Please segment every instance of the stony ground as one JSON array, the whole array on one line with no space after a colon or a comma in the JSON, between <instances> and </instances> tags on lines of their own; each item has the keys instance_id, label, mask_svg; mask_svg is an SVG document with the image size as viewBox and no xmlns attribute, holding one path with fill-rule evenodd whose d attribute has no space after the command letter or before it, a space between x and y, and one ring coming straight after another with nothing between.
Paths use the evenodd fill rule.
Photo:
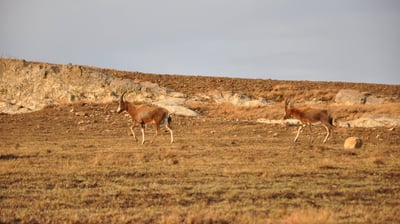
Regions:
<instances>
[{"instance_id":1,"label":"stony ground","mask_svg":"<svg viewBox=\"0 0 400 224\"><path fill-rule=\"evenodd\" d=\"M173 117L176 143L168 144L169 134L162 132L154 143L147 142L143 145L136 143L129 134L129 117L115 113L116 104L86 104L82 103L49 107L34 113L14 115L0 114L0 222L39 222L95 223L104 222L138 223L398 223L400 210L400 128L336 128L334 139L330 139L327 144L321 144L324 135L323 128L313 128L314 142L309 141L308 130L304 131L297 144L292 143L297 127L261 124L254 122L260 113L264 117L270 113L268 107L241 108L209 102L190 106L204 114L199 117ZM191 95L217 88L231 89L255 96L278 97L285 92L297 99L302 92L308 99L316 96L325 97L327 101L335 95L326 89L355 88L395 99L400 93L398 86L338 83L286 82L279 83L273 80L250 80L234 79L148 75L128 73L122 75L159 82L161 86L166 86ZM365 141L361 149L343 150L343 140L350 136L359 136ZM271 113L277 118L283 113L283 104L274 106ZM149 125L147 133L149 138L155 133ZM341 110L341 116L358 112Z\"/></svg>"}]
</instances>

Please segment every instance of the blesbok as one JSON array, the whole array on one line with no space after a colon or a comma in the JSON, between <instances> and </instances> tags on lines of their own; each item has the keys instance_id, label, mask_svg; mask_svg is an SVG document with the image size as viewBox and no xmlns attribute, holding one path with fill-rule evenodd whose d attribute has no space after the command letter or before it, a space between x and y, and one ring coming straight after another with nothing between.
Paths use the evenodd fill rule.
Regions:
<instances>
[{"instance_id":1,"label":"blesbok","mask_svg":"<svg viewBox=\"0 0 400 224\"><path fill-rule=\"evenodd\" d=\"M327 110L311 108L306 108L302 109L296 108L290 103L288 99L286 99L285 104L285 115L283 119L294 118L298 120L303 124L299 128L295 137L294 142L296 142L300 134L306 126L310 126L310 137L312 140L311 125L315 125L320 124L326 129L327 133L323 142L324 144L331 134L333 137L333 133L332 129L336 126L333 125L333 118L329 115Z\"/></svg>"},{"instance_id":2,"label":"blesbok","mask_svg":"<svg viewBox=\"0 0 400 224\"><path fill-rule=\"evenodd\" d=\"M134 130L137 124L141 124L142 140L143 145L145 141L145 128L146 124L151 123L155 123L155 134L151 142L153 142L158 133L161 124L164 123L166 128L170 133L171 144L174 142L173 133L171 126L171 122L172 120L169 112L164 108L156 106L152 106L144 104L138 105L128 102L124 100L125 91L120 97L119 106L116 113L120 113L124 111L128 112L132 119L133 123L131 127L131 131L135 140L137 140Z\"/></svg>"}]
</instances>

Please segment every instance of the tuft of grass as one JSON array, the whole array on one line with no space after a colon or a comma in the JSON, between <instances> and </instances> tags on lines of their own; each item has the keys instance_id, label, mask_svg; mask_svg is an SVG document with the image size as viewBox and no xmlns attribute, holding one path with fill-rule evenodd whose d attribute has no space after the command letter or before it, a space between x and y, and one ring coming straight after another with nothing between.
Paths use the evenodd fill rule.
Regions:
<instances>
[{"instance_id":1,"label":"tuft of grass","mask_svg":"<svg viewBox=\"0 0 400 224\"><path fill-rule=\"evenodd\" d=\"M338 223L338 220L335 218L334 213L326 209L308 209L304 210L297 210L292 212L281 219L279 223L284 224L329 224Z\"/></svg>"}]
</instances>

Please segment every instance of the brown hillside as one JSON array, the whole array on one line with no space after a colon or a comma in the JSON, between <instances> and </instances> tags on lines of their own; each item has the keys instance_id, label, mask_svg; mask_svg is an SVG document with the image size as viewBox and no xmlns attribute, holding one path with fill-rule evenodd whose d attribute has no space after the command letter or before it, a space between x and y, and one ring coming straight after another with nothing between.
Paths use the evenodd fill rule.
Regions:
<instances>
[{"instance_id":1,"label":"brown hillside","mask_svg":"<svg viewBox=\"0 0 400 224\"><path fill-rule=\"evenodd\" d=\"M190 76L161 74L151 74L136 72L128 72L105 69L103 70L107 72L119 77L134 79L145 80L157 83L161 86L170 88L189 94L194 95L216 89L230 90L234 92L238 92L246 94L253 97L265 97L268 99L282 99L288 97L299 99L309 100L322 98L326 100L331 100L340 89L355 89L364 92L368 92L383 97L394 97L397 101L400 96L400 85L394 85L377 84L361 83L337 82L294 81L277 80L265 79L254 79L232 78L197 76Z\"/></svg>"},{"instance_id":2,"label":"brown hillside","mask_svg":"<svg viewBox=\"0 0 400 224\"><path fill-rule=\"evenodd\" d=\"M281 119L284 108L282 100L289 96L301 106L327 107L340 122L365 116L383 116L399 119L399 85L385 85L352 83L262 80L145 74L137 72L127 72L76 65L58 65L1 58L0 69L0 104L18 107L17 98L33 103L27 96L35 93L39 103L45 99L51 103L39 110L28 113L0 113L0 223L268 223L400 223L400 126L366 128L337 126L332 137L324 145L325 130L321 127L306 128L297 142L293 142L298 127L255 122L257 118ZM175 144L169 144L169 132L160 131L154 143L137 144L132 137L130 129L132 123L126 113L116 114L117 103L112 101L122 91L146 80L188 94L186 106L200 112L202 116L172 116ZM236 106L231 103L219 103L196 96L216 89L226 90L245 94L254 98L263 97L273 102L260 106ZM354 89L372 94L386 101L378 104L337 105L332 101L340 89ZM343 149L343 142L350 136L360 137L363 143L360 149ZM155 134L154 125L147 125L146 140ZM51 102L66 92L72 94L64 101ZM151 84L163 94L170 92ZM141 137L140 130L136 127L136 135ZM116 78L108 74L135 80ZM41 91L49 87L52 91Z\"/></svg>"},{"instance_id":3,"label":"brown hillside","mask_svg":"<svg viewBox=\"0 0 400 224\"><path fill-rule=\"evenodd\" d=\"M291 81L283 80L261 79L230 78L224 77L197 76L183 75L161 74L156 74L137 72L123 71L111 69L107 69L90 66L82 66L83 68L101 71L118 77L127 78L135 80L144 80L159 84L161 86L173 89L190 95L194 95L207 92L215 89L228 90L235 92L243 93L253 97L265 97L268 99L282 99L288 97L305 101L311 100L315 98L318 100L332 100L335 94L341 89L353 89L374 94L380 97L389 97L396 101L400 100L400 85L374 84L369 83L331 82L305 81ZM49 64L41 62L25 62L30 63Z\"/></svg>"},{"instance_id":4,"label":"brown hillside","mask_svg":"<svg viewBox=\"0 0 400 224\"><path fill-rule=\"evenodd\" d=\"M263 98L274 103L266 106L248 107L240 107L223 103L216 104L213 100L190 101L184 105L208 117L222 117L228 119L238 119L255 120L259 118L281 119L283 112L283 100L288 98L300 105L310 103L317 107L327 107L337 120L346 120L355 119L368 114L384 114L391 117L400 117L400 85L371 84L366 83L332 82L292 81L264 79L225 78L221 77L192 76L161 74L154 74L113 70L90 66L70 65L61 65L38 62L29 62L24 60L6 59L1 59L0 68L0 75L8 68L8 73L14 70L17 74L22 72L40 79L47 74L57 78L64 77L64 82L67 86L59 86L60 82L56 83L59 87L55 90L54 86L48 85L49 81L41 82L35 85L53 90L46 93L44 97L57 95L57 90L63 90L69 85L73 85L71 91L78 90L71 96L66 96L75 99L72 103L79 102L80 98L84 100L99 98L99 102L107 102L119 93L122 89L114 89L110 86L98 89L98 86L92 86L90 92L84 92L93 81L97 81L96 76L102 77L106 75L113 77L118 77L125 80L132 80L136 83L148 81L161 87L184 93L190 98L217 90L235 93L244 94L254 99ZM343 106L334 104L336 94L343 89L350 89L372 95L385 100L385 104ZM15 80L2 80L5 84L0 91L5 94L13 91L14 95L18 95L18 90L10 90L7 81L13 83L25 80L24 75L23 77ZM41 103L42 96L37 96L36 101L28 100L24 101ZM32 90L24 94L36 94L35 89L28 86ZM111 95L103 94L101 89L106 89ZM81 78L82 74L86 74L86 79ZM96 95L91 97L94 92L101 92ZM105 84L110 81L98 81ZM26 91L26 85L21 90ZM81 87L78 82L82 82ZM34 82L39 80L31 80Z\"/></svg>"}]
</instances>

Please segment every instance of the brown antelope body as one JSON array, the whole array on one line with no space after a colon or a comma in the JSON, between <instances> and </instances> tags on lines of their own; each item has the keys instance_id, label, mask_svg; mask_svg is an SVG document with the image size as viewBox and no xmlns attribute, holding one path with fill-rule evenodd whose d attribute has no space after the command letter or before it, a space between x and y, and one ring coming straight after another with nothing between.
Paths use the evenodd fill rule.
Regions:
<instances>
[{"instance_id":1,"label":"brown antelope body","mask_svg":"<svg viewBox=\"0 0 400 224\"><path fill-rule=\"evenodd\" d=\"M135 140L137 140L134 130L137 124L141 124L142 140L143 145L145 141L145 125L149 123L155 123L155 134L151 142L153 142L158 133L161 124L164 123L167 129L170 133L170 137L171 141L169 142L173 143L174 141L173 135L173 131L171 127L171 117L169 112L164 108L156 106L145 105L145 104L140 105L136 105L132 103L124 101L124 96L125 92L120 96L119 106L116 112L120 113L124 111L128 112L132 119L133 123L131 127L131 131Z\"/></svg>"},{"instance_id":2,"label":"brown antelope body","mask_svg":"<svg viewBox=\"0 0 400 224\"><path fill-rule=\"evenodd\" d=\"M306 108L302 109L296 108L286 100L285 103L285 114L284 119L293 118L297 119L303 124L299 128L295 137L294 142L296 142L300 134L306 126L310 126L310 137L312 140L311 125L315 125L320 124L325 128L327 133L323 141L324 144L331 134L333 137L333 133L332 129L334 128L333 121L332 117L329 115L327 110L324 110L312 108Z\"/></svg>"}]
</instances>

